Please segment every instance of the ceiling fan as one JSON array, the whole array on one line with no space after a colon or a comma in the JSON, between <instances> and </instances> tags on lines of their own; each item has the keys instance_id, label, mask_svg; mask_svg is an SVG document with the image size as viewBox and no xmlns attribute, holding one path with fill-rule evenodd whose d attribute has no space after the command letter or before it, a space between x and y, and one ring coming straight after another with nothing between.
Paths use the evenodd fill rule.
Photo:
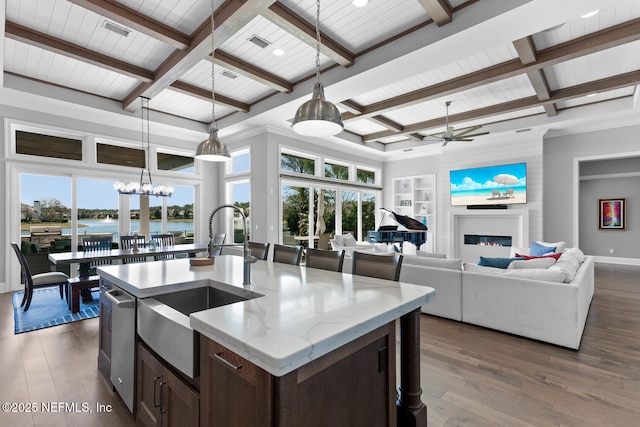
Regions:
<instances>
[{"instance_id":1,"label":"ceiling fan","mask_svg":"<svg viewBox=\"0 0 640 427\"><path fill-rule=\"evenodd\" d=\"M456 141L470 142L473 141L473 137L489 134L486 132L473 133L482 127L481 125L473 126L454 131L454 127L449 125L449 118L448 109L452 101L445 101L446 109L445 127L447 131L429 135L423 137L423 141L442 141L442 146L445 147L449 142Z\"/></svg>"}]
</instances>

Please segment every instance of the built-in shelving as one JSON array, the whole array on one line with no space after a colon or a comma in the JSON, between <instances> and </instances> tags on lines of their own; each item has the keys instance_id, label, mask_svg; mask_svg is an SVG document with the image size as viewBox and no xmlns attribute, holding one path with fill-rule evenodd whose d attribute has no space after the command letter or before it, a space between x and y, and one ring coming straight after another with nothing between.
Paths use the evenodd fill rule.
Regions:
<instances>
[{"instance_id":1,"label":"built-in shelving","mask_svg":"<svg viewBox=\"0 0 640 427\"><path fill-rule=\"evenodd\" d=\"M427 225L428 229L428 235L427 242L421 246L421 250L435 252L436 226L436 174L425 175L397 178L393 179L393 208L394 212L411 217Z\"/></svg>"}]
</instances>

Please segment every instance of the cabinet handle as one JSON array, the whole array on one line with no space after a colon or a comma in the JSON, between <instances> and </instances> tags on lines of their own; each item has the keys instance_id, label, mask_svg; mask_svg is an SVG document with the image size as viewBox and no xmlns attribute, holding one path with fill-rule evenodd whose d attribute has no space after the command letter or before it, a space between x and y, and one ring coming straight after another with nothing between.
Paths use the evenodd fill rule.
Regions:
<instances>
[{"instance_id":1,"label":"cabinet handle","mask_svg":"<svg viewBox=\"0 0 640 427\"><path fill-rule=\"evenodd\" d=\"M222 353L215 353L214 355L216 358L227 366L235 370L241 369L242 367L242 365L235 365L227 360L222 356Z\"/></svg>"},{"instance_id":2,"label":"cabinet handle","mask_svg":"<svg viewBox=\"0 0 640 427\"><path fill-rule=\"evenodd\" d=\"M112 310L109 310L108 315L108 324L107 328L110 333L112 330Z\"/></svg>"},{"instance_id":3,"label":"cabinet handle","mask_svg":"<svg viewBox=\"0 0 640 427\"><path fill-rule=\"evenodd\" d=\"M160 413L162 414L166 412L166 409L164 409L163 400L163 386L168 382L166 381L161 381L160 384Z\"/></svg>"},{"instance_id":4,"label":"cabinet handle","mask_svg":"<svg viewBox=\"0 0 640 427\"><path fill-rule=\"evenodd\" d=\"M161 376L157 376L155 377L154 378L154 384L153 399L153 403L154 407L159 407L161 403L157 403L157 398L156 400L157 392L157 382L160 378L161 380Z\"/></svg>"}]
</instances>

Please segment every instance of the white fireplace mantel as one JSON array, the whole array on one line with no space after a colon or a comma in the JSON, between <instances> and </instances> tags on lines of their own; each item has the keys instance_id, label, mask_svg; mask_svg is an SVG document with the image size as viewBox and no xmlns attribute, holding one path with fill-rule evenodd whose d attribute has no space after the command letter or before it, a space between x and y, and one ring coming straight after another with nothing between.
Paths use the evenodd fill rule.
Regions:
<instances>
[{"instance_id":1,"label":"white fireplace mantel","mask_svg":"<svg viewBox=\"0 0 640 427\"><path fill-rule=\"evenodd\" d=\"M506 247L499 248L484 246L477 247L470 253L465 253L461 248L463 237L463 233L471 231L477 234L485 234L508 235L512 236L512 246L529 247L529 209L456 209L450 211L450 240L454 258L461 258L466 262L478 262L477 254L483 254L487 256L508 256L510 249Z\"/></svg>"}]
</instances>

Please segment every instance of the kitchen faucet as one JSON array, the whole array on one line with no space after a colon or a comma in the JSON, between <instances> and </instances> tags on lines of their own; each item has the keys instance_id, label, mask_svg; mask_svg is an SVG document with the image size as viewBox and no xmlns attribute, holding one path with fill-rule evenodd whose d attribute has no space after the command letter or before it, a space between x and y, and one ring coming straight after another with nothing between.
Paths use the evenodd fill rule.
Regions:
<instances>
[{"instance_id":1,"label":"kitchen faucet","mask_svg":"<svg viewBox=\"0 0 640 427\"><path fill-rule=\"evenodd\" d=\"M233 205L226 204L218 207L210 214L208 222L209 238L208 248L209 256L213 253L214 246L238 246L240 245L232 244L214 245L213 240L212 222L216 213L224 208L230 208L239 213L242 218L243 224L243 261L244 265L243 272L243 285L246 286L251 284L251 275L250 264L257 262L257 257L251 255L250 250L248 246L246 217L241 208Z\"/></svg>"}]
</instances>

